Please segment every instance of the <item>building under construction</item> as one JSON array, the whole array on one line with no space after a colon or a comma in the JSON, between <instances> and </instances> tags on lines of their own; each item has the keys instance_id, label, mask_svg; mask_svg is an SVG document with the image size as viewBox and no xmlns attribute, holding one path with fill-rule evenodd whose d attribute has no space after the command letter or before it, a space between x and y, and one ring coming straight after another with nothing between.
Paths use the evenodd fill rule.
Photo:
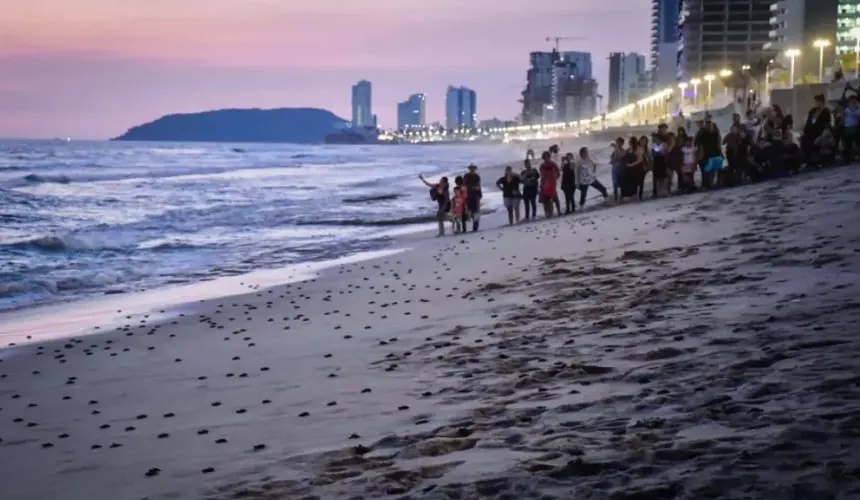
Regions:
<instances>
[{"instance_id":1,"label":"building under construction","mask_svg":"<svg viewBox=\"0 0 860 500\"><path fill-rule=\"evenodd\" d=\"M593 117L597 112L597 83L592 77L591 54L584 52L562 52L555 50L549 52L531 52L530 57L530 67L527 73L527 84L522 93L522 120L524 124L538 124L578 120Z\"/></svg>"}]
</instances>

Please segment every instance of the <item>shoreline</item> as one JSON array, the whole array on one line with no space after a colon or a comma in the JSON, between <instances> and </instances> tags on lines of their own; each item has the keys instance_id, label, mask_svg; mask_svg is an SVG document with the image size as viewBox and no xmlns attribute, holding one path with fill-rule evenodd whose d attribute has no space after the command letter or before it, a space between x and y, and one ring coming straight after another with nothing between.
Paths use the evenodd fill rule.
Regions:
<instances>
[{"instance_id":1,"label":"shoreline","mask_svg":"<svg viewBox=\"0 0 860 500\"><path fill-rule=\"evenodd\" d=\"M855 368L860 342L848 326L860 318L856 224L852 223L860 182L857 167L842 167L769 182L638 203L449 238L421 240L421 247L377 259L338 265L309 280L206 301L168 323L148 317L99 335L20 346L15 356L0 359L0 457L7 466L0 474L11 498L89 499L99 494L118 499L215 498L444 498L470 496L537 498L612 498L785 498L800 490L806 499L858 494L856 413L860 408Z\"/></svg>"}]
</instances>

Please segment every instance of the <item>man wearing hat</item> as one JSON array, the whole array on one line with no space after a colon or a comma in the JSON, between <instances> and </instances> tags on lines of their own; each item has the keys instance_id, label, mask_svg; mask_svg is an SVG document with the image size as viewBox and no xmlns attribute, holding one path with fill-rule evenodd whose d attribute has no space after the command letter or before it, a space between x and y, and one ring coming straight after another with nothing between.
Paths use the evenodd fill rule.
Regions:
<instances>
[{"instance_id":1,"label":"man wearing hat","mask_svg":"<svg viewBox=\"0 0 860 500\"><path fill-rule=\"evenodd\" d=\"M482 196L480 175L477 172L478 167L474 164L470 164L467 168L468 172L463 177L464 185L467 191L467 208L472 218L472 227L473 231L477 231L479 227L480 215L480 201Z\"/></svg>"}]
</instances>

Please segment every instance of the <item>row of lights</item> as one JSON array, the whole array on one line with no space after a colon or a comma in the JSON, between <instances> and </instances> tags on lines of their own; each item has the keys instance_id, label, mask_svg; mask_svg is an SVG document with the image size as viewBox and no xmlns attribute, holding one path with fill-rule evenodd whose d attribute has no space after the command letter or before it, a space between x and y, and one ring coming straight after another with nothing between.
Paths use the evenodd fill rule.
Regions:
<instances>
[{"instance_id":1,"label":"row of lights","mask_svg":"<svg viewBox=\"0 0 860 500\"><path fill-rule=\"evenodd\" d=\"M550 130L565 128L581 127L600 123L605 118L599 115L590 119L568 122L534 125L520 125L487 129L482 133L505 133ZM606 114L605 119L610 120L624 117L638 108L645 109L661 100L665 100L673 94L674 89L665 89L640 100L633 104L628 105ZM697 104L698 98L698 87L704 81L708 86L708 101L712 96L712 85L717 76L711 72L700 78L694 78L687 82L679 82L678 87L681 91L681 98L683 103L683 92L692 85L694 93L694 103ZM825 39L818 39L813 42L813 46L819 49L819 81L823 80L823 55L824 49L830 46L831 42ZM794 85L794 77L795 59L802 54L799 49L793 48L785 51L784 55L790 59L790 78L792 86ZM722 78L727 78L733 75L733 70L725 68L717 73ZM860 30L858 30L858 44L857 57L860 58ZM749 71L752 67L746 64L741 67L742 71ZM420 135L438 135L438 132L425 133ZM765 87L767 88L768 84L766 79ZM857 66L860 67L859 60Z\"/></svg>"}]
</instances>

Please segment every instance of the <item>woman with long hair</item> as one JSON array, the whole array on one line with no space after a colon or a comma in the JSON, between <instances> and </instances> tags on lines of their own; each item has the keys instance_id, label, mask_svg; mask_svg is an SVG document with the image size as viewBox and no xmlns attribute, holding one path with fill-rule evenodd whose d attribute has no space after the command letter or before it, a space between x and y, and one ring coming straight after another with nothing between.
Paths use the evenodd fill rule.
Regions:
<instances>
[{"instance_id":1,"label":"woman with long hair","mask_svg":"<svg viewBox=\"0 0 860 500\"><path fill-rule=\"evenodd\" d=\"M437 203L436 219L438 224L438 232L437 236L444 236L445 230L444 224L447 219L450 208L450 189L447 177L441 177L438 183L431 183L424 178L423 174L419 174L419 178L430 190L431 199Z\"/></svg>"},{"instance_id":2,"label":"woman with long hair","mask_svg":"<svg viewBox=\"0 0 860 500\"><path fill-rule=\"evenodd\" d=\"M513 170L511 166L507 166L504 172L504 176L497 180L496 185L502 192L504 205L507 210L509 225L520 222L520 201L522 197L520 189L521 179Z\"/></svg>"},{"instance_id":3,"label":"woman with long hair","mask_svg":"<svg viewBox=\"0 0 860 500\"><path fill-rule=\"evenodd\" d=\"M552 156L549 151L545 151L542 155L542 163L539 170L540 176L540 199L544 209L545 216L549 218L553 216L553 207L560 207L557 191L557 186L560 170L557 164L552 160Z\"/></svg>"},{"instance_id":4,"label":"woman with long hair","mask_svg":"<svg viewBox=\"0 0 860 500\"><path fill-rule=\"evenodd\" d=\"M589 187L593 187L599 191L605 200L609 198L607 190L601 182L596 178L596 164L590 156L588 149L583 146L579 151L580 159L577 163L576 173L577 177L577 182L580 192L580 208L584 207Z\"/></svg>"},{"instance_id":5,"label":"woman with long hair","mask_svg":"<svg viewBox=\"0 0 860 500\"><path fill-rule=\"evenodd\" d=\"M576 204L575 198L576 186L576 172L574 168L573 159L571 154L567 154L562 158L561 175L561 187L565 203L565 214L569 214L575 212Z\"/></svg>"},{"instance_id":6,"label":"woman with long hair","mask_svg":"<svg viewBox=\"0 0 860 500\"><path fill-rule=\"evenodd\" d=\"M525 208L525 221L536 218L536 202L538 197L540 177L539 171L532 167L532 161L528 156L524 162L524 170L520 173L520 177L522 186L522 195Z\"/></svg>"}]
</instances>

